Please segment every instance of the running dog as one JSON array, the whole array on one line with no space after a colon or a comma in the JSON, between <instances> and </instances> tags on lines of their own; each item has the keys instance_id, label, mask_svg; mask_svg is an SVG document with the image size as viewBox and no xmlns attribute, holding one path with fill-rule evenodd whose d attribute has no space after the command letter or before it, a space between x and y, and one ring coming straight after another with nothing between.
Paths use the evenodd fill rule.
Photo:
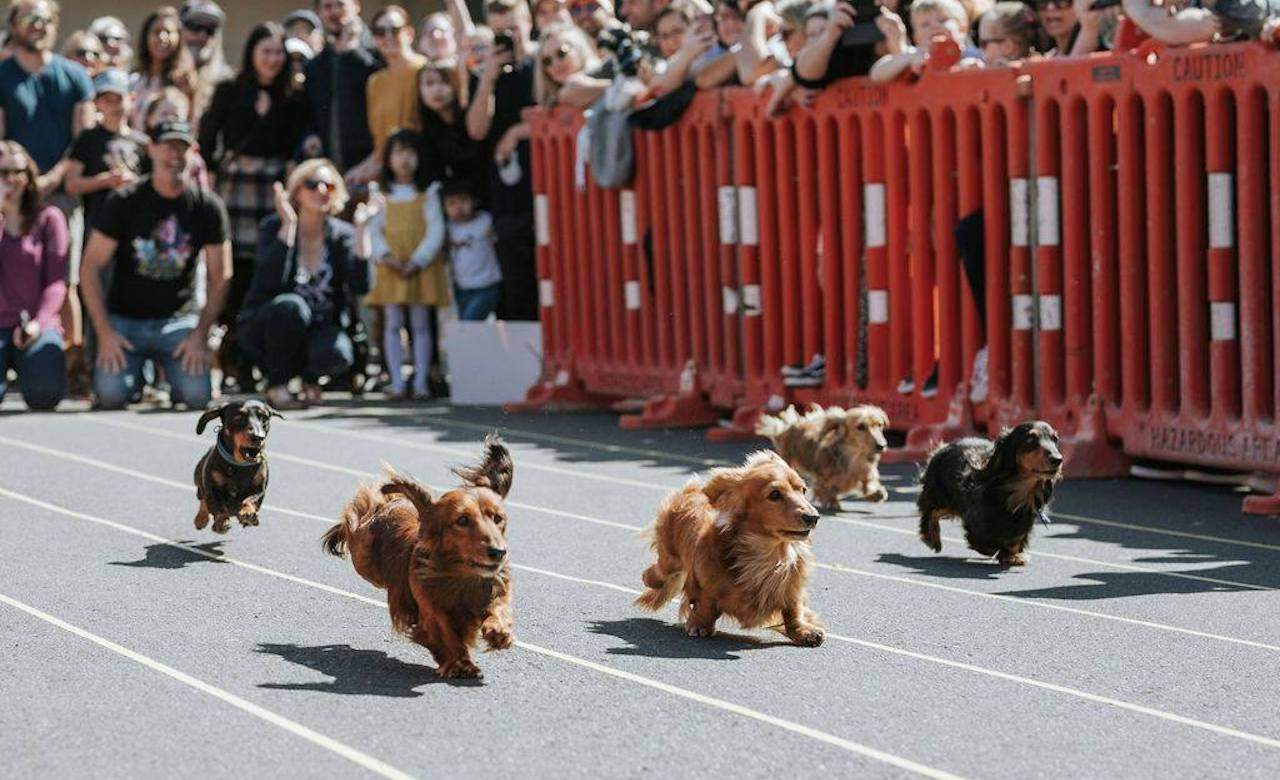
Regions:
<instances>
[{"instance_id":1,"label":"running dog","mask_svg":"<svg viewBox=\"0 0 1280 780\"><path fill-rule=\"evenodd\" d=\"M513 481L513 464L508 449L495 434L486 438L483 459L474 467L453 471L464 484L437 497L424 485L387 467L386 479L376 485L362 485L343 511L342 520L323 535L323 549L340 558L349 551L355 571L372 585L385 590L393 628L429 650L437 664L437 674L444 678L479 678L483 674L470 658L470 649L481 637L491 650L507 649L514 644L510 569L507 555L505 499Z\"/></svg>"},{"instance_id":2,"label":"running dog","mask_svg":"<svg viewBox=\"0 0 1280 780\"><path fill-rule=\"evenodd\" d=\"M213 519L212 531L222 534L227 532L231 518L235 516L243 527L259 525L258 515L264 499L268 481L268 467L264 451L272 417L284 419L281 414L261 400L227 403L204 412L199 419L196 428L197 435L202 435L208 423L215 419L221 420L216 442L197 463L194 473L194 480L200 505L194 518L194 527L200 531Z\"/></svg>"},{"instance_id":3,"label":"running dog","mask_svg":"<svg viewBox=\"0 0 1280 780\"><path fill-rule=\"evenodd\" d=\"M809 537L820 516L806 499L804 480L775 453L763 450L750 456L743 467L713 471L705 482L696 478L664 501L655 524L648 532L658 560L642 573L646 590L635 603L646 610L657 611L683 590L681 613L687 633L693 637L713 637L718 617L726 614L746 628L777 625L795 645L818 646L826 636L818 617L807 605L806 581L813 561Z\"/></svg>"},{"instance_id":4,"label":"running dog","mask_svg":"<svg viewBox=\"0 0 1280 780\"><path fill-rule=\"evenodd\" d=\"M942 548L939 521L943 516L961 519L969 547L985 556L996 556L1003 566L1025 566L1030 533L1036 521L1048 522L1046 509L1056 485L1062 478L1063 457L1058 447L1059 436L1047 422L1033 420L1002 433L994 442L979 438L964 438L937 448L931 455L921 478L922 488L917 504L921 516L919 534L925 545L938 553Z\"/></svg>"},{"instance_id":5,"label":"running dog","mask_svg":"<svg viewBox=\"0 0 1280 780\"><path fill-rule=\"evenodd\" d=\"M792 406L776 416L761 416L756 428L756 434L769 438L780 455L794 468L812 482L814 501L820 510L840 512L840 497L853 493L875 502L885 501L889 494L881 484L878 469L881 454L888 446L883 432L889 422L886 413L876 406L862 405L846 410L840 407L821 408L815 405L802 418Z\"/></svg>"}]
</instances>

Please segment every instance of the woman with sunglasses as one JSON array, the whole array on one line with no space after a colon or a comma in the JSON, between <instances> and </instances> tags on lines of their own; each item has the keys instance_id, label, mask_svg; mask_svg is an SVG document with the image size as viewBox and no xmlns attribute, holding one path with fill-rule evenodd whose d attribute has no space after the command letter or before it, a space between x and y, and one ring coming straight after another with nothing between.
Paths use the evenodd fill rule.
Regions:
<instances>
[{"instance_id":1,"label":"woman with sunglasses","mask_svg":"<svg viewBox=\"0 0 1280 780\"><path fill-rule=\"evenodd\" d=\"M539 48L535 76L535 99L542 106L565 105L585 109L596 101L610 84L609 80L598 77L602 65L591 42L579 28L563 25L544 31Z\"/></svg>"},{"instance_id":2,"label":"woman with sunglasses","mask_svg":"<svg viewBox=\"0 0 1280 780\"><path fill-rule=\"evenodd\" d=\"M414 32L407 11L395 4L381 8L374 17L370 27L376 47L386 63L386 68L373 74L367 82L367 101L368 123L374 142L373 159L380 170L386 141L396 129L420 130L417 102L419 72L426 62L424 57L413 50Z\"/></svg>"},{"instance_id":3,"label":"woman with sunglasses","mask_svg":"<svg viewBox=\"0 0 1280 780\"><path fill-rule=\"evenodd\" d=\"M58 207L42 205L36 181L38 173L34 162L21 145L13 141L0 141L0 400L7 391L6 371L13 367L18 375L25 404L32 410L53 410L66 394L66 376L63 339L60 314L67 292L69 234L66 219Z\"/></svg>"},{"instance_id":4,"label":"woman with sunglasses","mask_svg":"<svg viewBox=\"0 0 1280 780\"><path fill-rule=\"evenodd\" d=\"M268 386L265 398L278 410L321 402L320 379L346 373L354 362L354 347L347 332L353 302L369 290L368 260L372 247L367 223L380 211L382 198L375 194L368 203L357 207L353 224L337 219L347 204L348 192L336 167L326 159L311 159L297 166L284 185L275 184L275 213L262 221L254 274L238 323L242 346L264 372ZM300 376L304 384L301 402L288 391L288 382Z\"/></svg>"},{"instance_id":5,"label":"woman with sunglasses","mask_svg":"<svg viewBox=\"0 0 1280 780\"><path fill-rule=\"evenodd\" d=\"M1066 56L1079 56L1100 50L1099 21L1103 13L1087 10L1094 0L1032 0L1037 20L1052 45L1045 57Z\"/></svg>"},{"instance_id":6,"label":"woman with sunglasses","mask_svg":"<svg viewBox=\"0 0 1280 780\"><path fill-rule=\"evenodd\" d=\"M78 30L71 33L64 42L62 52L66 58L84 67L91 78L105 69L106 55L100 40L93 34L82 30Z\"/></svg>"},{"instance_id":7,"label":"woman with sunglasses","mask_svg":"<svg viewBox=\"0 0 1280 780\"><path fill-rule=\"evenodd\" d=\"M129 120L132 127L145 127L145 119L142 112L155 96L167 87L177 87L189 101L188 113L182 120L193 122L202 109L197 104L198 78L194 61L189 51L181 42L181 27L177 10L171 6L163 6L150 13L144 21L138 40L133 92L135 113Z\"/></svg>"}]
</instances>

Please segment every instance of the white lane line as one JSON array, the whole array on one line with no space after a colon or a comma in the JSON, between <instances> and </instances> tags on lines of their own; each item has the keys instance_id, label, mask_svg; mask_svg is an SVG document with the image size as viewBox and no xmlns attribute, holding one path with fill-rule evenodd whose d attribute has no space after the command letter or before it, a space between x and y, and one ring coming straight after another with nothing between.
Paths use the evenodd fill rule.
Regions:
<instances>
[{"instance_id":1,"label":"white lane line","mask_svg":"<svg viewBox=\"0 0 1280 780\"><path fill-rule=\"evenodd\" d=\"M910 577L873 572L841 565L818 562L815 567L875 579L1005 602L1022 606L1047 609L1211 640L1241 645L1280 653L1280 646L1156 622L1104 613L1029 599L951 586ZM128 475L151 479L150 475L117 466L107 466L98 461L0 436L0 442L19 447ZM638 534L645 530L639 526L508 501L508 505L533 511L555 517L561 517L629 531ZM371 472L365 472L274 453L270 457L286 460L302 461L307 465L334 470L366 478L377 477ZM330 522L329 518L289 510L288 514ZM159 480L163 484L177 486L181 484L167 480ZM169 435L164 432L148 431L162 436ZM172 438L187 439L173 433Z\"/></svg>"},{"instance_id":2,"label":"white lane line","mask_svg":"<svg viewBox=\"0 0 1280 780\"><path fill-rule=\"evenodd\" d=\"M1071 513L1051 511L1051 515L1076 522L1124 529L1139 532L1280 552L1280 545L1234 539L1224 537L1166 529L1142 524L1127 523ZM502 426L505 431L530 439L564 443L611 453L628 452L692 463L706 467L733 466L733 462L715 459L691 458L654 451L594 443L585 440L517 430ZM376 437L378 441L409 447L424 448L428 445L402 441L392 437L350 432L337 426L331 426L318 423L307 423L305 427L312 429L323 428L341 435L354 435ZM582 478L617 482L619 478L566 467L549 467L544 464L528 463L527 468L553 468L562 473ZM85 415L84 419L150 433L158 433L156 430L114 419L108 419L98 415ZM628 480L624 484L662 491L677 490L681 485ZM486 432L494 430L493 426L432 419L431 424L451 425ZM898 488L894 489L899 492L918 492Z\"/></svg>"},{"instance_id":3,"label":"white lane line","mask_svg":"<svg viewBox=\"0 0 1280 780\"><path fill-rule=\"evenodd\" d=\"M516 647L630 682L642 685L760 722L843 749L850 752L937 780L960 780L959 776L794 722L766 714L729 701L719 699L534 644L517 639ZM215 561L223 562L262 574L320 590L384 609L385 602L220 554L212 553L113 521L65 508L0 487L0 495L60 514L115 529L161 543ZM590 584L605 584L582 580L578 581ZM561 574L562 579L576 580ZM409 777L401 774L394 777Z\"/></svg>"},{"instance_id":4,"label":"white lane line","mask_svg":"<svg viewBox=\"0 0 1280 780\"><path fill-rule=\"evenodd\" d=\"M1140 566L1035 550L1029 554L1033 557L1039 557L1076 562L1124 570L1201 582L1238 589L1266 591L1274 591L1278 588L1181 572L1173 572ZM918 535L917 531L909 529L883 525L867 521L838 517L824 518L842 524L914 537ZM959 537L943 536L943 540L967 548L967 542Z\"/></svg>"},{"instance_id":5,"label":"white lane line","mask_svg":"<svg viewBox=\"0 0 1280 780\"><path fill-rule=\"evenodd\" d=\"M397 780L408 780L414 777L362 752L285 717L158 661L67 622L6 595L0 593L0 602L30 615L78 637L89 641L152 670L165 675L185 685L222 701L268 723L302 738L380 776Z\"/></svg>"}]
</instances>

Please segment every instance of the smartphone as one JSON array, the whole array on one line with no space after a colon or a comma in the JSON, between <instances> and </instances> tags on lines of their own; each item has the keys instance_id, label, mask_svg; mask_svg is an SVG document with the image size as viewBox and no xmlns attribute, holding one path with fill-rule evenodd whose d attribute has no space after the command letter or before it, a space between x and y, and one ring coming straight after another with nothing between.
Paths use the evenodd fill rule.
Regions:
<instances>
[{"instance_id":1,"label":"smartphone","mask_svg":"<svg viewBox=\"0 0 1280 780\"><path fill-rule=\"evenodd\" d=\"M885 37L875 23L876 18L880 15L880 7L876 0L839 0L853 7L855 19L854 26L844 31L841 40L841 46L860 46L873 45Z\"/></svg>"}]
</instances>

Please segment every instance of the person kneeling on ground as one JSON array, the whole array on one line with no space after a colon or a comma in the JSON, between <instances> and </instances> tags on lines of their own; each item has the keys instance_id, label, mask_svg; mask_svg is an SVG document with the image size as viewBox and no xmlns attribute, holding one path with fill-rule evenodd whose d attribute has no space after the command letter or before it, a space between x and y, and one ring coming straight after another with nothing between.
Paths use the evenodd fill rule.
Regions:
<instances>
[{"instance_id":1,"label":"person kneeling on ground","mask_svg":"<svg viewBox=\"0 0 1280 780\"><path fill-rule=\"evenodd\" d=\"M141 394L144 383L143 370L148 360L163 370L172 390L172 402L203 409L212 398L208 333L224 303L231 273L228 214L221 198L193 182L188 172L194 139L187 123L167 122L154 127L147 148L152 174L110 194L100 208L83 260L80 280L84 301L97 333L97 359L93 378L98 408L119 409ZM203 251L207 281L207 300L202 309L198 308L195 274ZM102 271L111 263L114 269L109 291L102 293Z\"/></svg>"},{"instance_id":2,"label":"person kneeling on ground","mask_svg":"<svg viewBox=\"0 0 1280 780\"><path fill-rule=\"evenodd\" d=\"M60 312L66 296L69 238L66 218L58 207L42 205L38 185L38 169L25 148L15 141L0 141L0 401L7 391L7 372L11 366L16 369L26 406L33 410L52 410L63 398L67 387Z\"/></svg>"},{"instance_id":3,"label":"person kneeling on ground","mask_svg":"<svg viewBox=\"0 0 1280 780\"><path fill-rule=\"evenodd\" d=\"M244 349L265 373L268 386L266 398L277 409L297 408L302 404L289 393L287 385L295 377L302 376L305 403L318 403L321 399L320 379L349 371L354 361L354 347L347 331L352 300L369 291L368 259L372 248L366 225L379 208L380 195L357 207L354 226L335 217L345 208L349 195L335 166L326 159L312 159L297 166L284 185L275 184L275 214L262 220L254 276L238 322Z\"/></svg>"}]
</instances>

